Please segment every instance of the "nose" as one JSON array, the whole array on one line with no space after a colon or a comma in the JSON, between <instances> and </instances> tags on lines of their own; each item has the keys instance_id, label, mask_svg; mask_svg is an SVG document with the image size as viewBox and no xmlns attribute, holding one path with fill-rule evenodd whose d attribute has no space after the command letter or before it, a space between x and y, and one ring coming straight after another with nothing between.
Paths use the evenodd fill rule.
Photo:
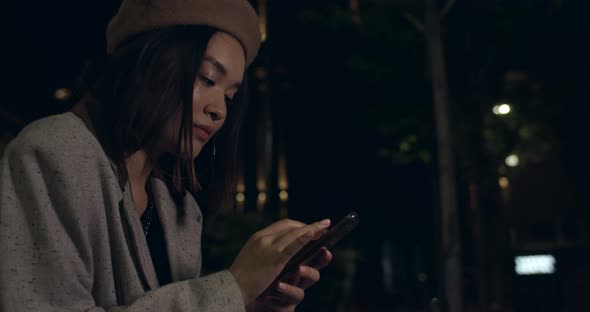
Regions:
<instances>
[{"instance_id":1,"label":"nose","mask_svg":"<svg viewBox=\"0 0 590 312\"><path fill-rule=\"evenodd\" d=\"M218 100L210 101L206 106L205 104L204 110L205 114L213 121L216 121L225 119L227 112L225 101L225 98L222 94L221 99L222 100Z\"/></svg>"}]
</instances>

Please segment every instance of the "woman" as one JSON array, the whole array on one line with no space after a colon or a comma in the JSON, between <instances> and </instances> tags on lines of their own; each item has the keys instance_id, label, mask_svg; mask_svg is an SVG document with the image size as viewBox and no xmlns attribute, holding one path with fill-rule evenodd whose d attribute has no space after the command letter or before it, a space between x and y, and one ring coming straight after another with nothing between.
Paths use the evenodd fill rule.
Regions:
<instances>
[{"instance_id":1,"label":"woman","mask_svg":"<svg viewBox=\"0 0 590 312\"><path fill-rule=\"evenodd\" d=\"M308 225L290 220L281 220L254 234L228 269L205 277L199 277L201 264L200 241L202 215L196 201L201 194L209 194L208 199L223 202L223 194L232 194L231 166L222 164L232 155L244 107L237 101L247 66L253 61L260 43L256 14L246 0L154 0L125 0L107 30L107 58L97 69L90 70L83 79L83 97L70 112L45 118L26 127L8 146L0 167L0 244L4 251L0 258L0 311L264 311L292 311L303 298L304 290L319 280L318 270L330 262L332 255L326 250L312 266L304 266L289 279L290 283L272 283L287 262L304 244L320 235L329 225L329 220Z\"/></svg>"}]
</instances>

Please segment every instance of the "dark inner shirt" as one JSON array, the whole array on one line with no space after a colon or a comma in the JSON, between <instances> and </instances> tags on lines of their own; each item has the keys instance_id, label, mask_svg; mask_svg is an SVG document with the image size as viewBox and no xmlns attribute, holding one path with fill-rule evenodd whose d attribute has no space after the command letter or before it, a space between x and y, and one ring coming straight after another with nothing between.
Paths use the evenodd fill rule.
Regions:
<instances>
[{"instance_id":1,"label":"dark inner shirt","mask_svg":"<svg viewBox=\"0 0 590 312\"><path fill-rule=\"evenodd\" d=\"M171 283L171 274L168 256L167 254L165 238L157 211L154 206L152 210L151 222L146 239L147 241L150 253L159 282L160 286L162 286ZM142 225L145 226L146 218L144 217L145 213L141 217Z\"/></svg>"}]
</instances>

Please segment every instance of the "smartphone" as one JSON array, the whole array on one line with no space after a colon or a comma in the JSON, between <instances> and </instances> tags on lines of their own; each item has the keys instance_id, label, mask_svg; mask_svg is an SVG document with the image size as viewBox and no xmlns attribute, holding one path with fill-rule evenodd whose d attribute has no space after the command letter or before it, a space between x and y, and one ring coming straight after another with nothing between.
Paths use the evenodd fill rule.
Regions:
<instances>
[{"instance_id":1,"label":"smartphone","mask_svg":"<svg viewBox=\"0 0 590 312\"><path fill-rule=\"evenodd\" d=\"M319 255L323 247L330 248L334 245L354 229L359 224L359 218L357 212L350 212L332 227L322 236L318 239L310 242L303 247L298 253L294 255L272 284L267 291L269 291L288 274L298 270L299 266L309 264L313 259Z\"/></svg>"}]
</instances>

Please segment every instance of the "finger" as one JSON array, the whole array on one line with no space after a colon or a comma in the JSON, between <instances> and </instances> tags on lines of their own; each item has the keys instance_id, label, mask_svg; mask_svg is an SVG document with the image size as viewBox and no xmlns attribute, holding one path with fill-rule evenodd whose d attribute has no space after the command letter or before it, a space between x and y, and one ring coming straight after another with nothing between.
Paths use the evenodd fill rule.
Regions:
<instances>
[{"instance_id":1,"label":"finger","mask_svg":"<svg viewBox=\"0 0 590 312\"><path fill-rule=\"evenodd\" d=\"M286 305L295 305L302 301L305 295L303 289L286 283L280 282L277 286L278 293L282 295L280 300L281 304Z\"/></svg>"},{"instance_id":2,"label":"finger","mask_svg":"<svg viewBox=\"0 0 590 312\"><path fill-rule=\"evenodd\" d=\"M291 229L305 227L303 226L307 225L301 222L289 219L283 219L279 221L278 221L259 231L257 234L261 236L264 236Z\"/></svg>"},{"instance_id":3,"label":"finger","mask_svg":"<svg viewBox=\"0 0 590 312\"><path fill-rule=\"evenodd\" d=\"M309 240L317 240L323 236L324 234L328 232L328 230L322 230L322 231L315 233L314 234L312 238ZM278 236L276 237L281 237L288 233L290 231L294 229L295 228L288 228L281 231L279 231L272 234Z\"/></svg>"},{"instance_id":4,"label":"finger","mask_svg":"<svg viewBox=\"0 0 590 312\"><path fill-rule=\"evenodd\" d=\"M282 236L292 230L298 227L303 227L308 225L297 221L293 221L297 223L292 226L287 226L283 228L279 229L269 234L271 235ZM311 240L316 240L322 237L322 236L328 232L328 230L326 229L314 234L314 238L313 236ZM292 221L294 220L289 220Z\"/></svg>"},{"instance_id":5,"label":"finger","mask_svg":"<svg viewBox=\"0 0 590 312\"><path fill-rule=\"evenodd\" d=\"M299 285L300 277L298 269L286 274L282 279L281 277L280 282L283 282L291 285L295 285L297 286Z\"/></svg>"},{"instance_id":6,"label":"finger","mask_svg":"<svg viewBox=\"0 0 590 312\"><path fill-rule=\"evenodd\" d=\"M277 249L283 251L284 255L290 258L296 253L315 236L315 233L321 231L330 225L329 220L327 219L320 222L313 223L302 228L298 228L290 231L277 239L273 245L275 245Z\"/></svg>"},{"instance_id":7,"label":"finger","mask_svg":"<svg viewBox=\"0 0 590 312\"><path fill-rule=\"evenodd\" d=\"M298 273L299 279L298 283L294 284L304 290L312 286L318 282L319 282L320 278L320 273L317 269L307 266L300 266Z\"/></svg>"},{"instance_id":8,"label":"finger","mask_svg":"<svg viewBox=\"0 0 590 312\"><path fill-rule=\"evenodd\" d=\"M321 252L313 259L308 263L306 265L316 269L318 270L322 269L328 265L332 260L333 259L333 255L327 248L323 247L322 246Z\"/></svg>"}]
</instances>

